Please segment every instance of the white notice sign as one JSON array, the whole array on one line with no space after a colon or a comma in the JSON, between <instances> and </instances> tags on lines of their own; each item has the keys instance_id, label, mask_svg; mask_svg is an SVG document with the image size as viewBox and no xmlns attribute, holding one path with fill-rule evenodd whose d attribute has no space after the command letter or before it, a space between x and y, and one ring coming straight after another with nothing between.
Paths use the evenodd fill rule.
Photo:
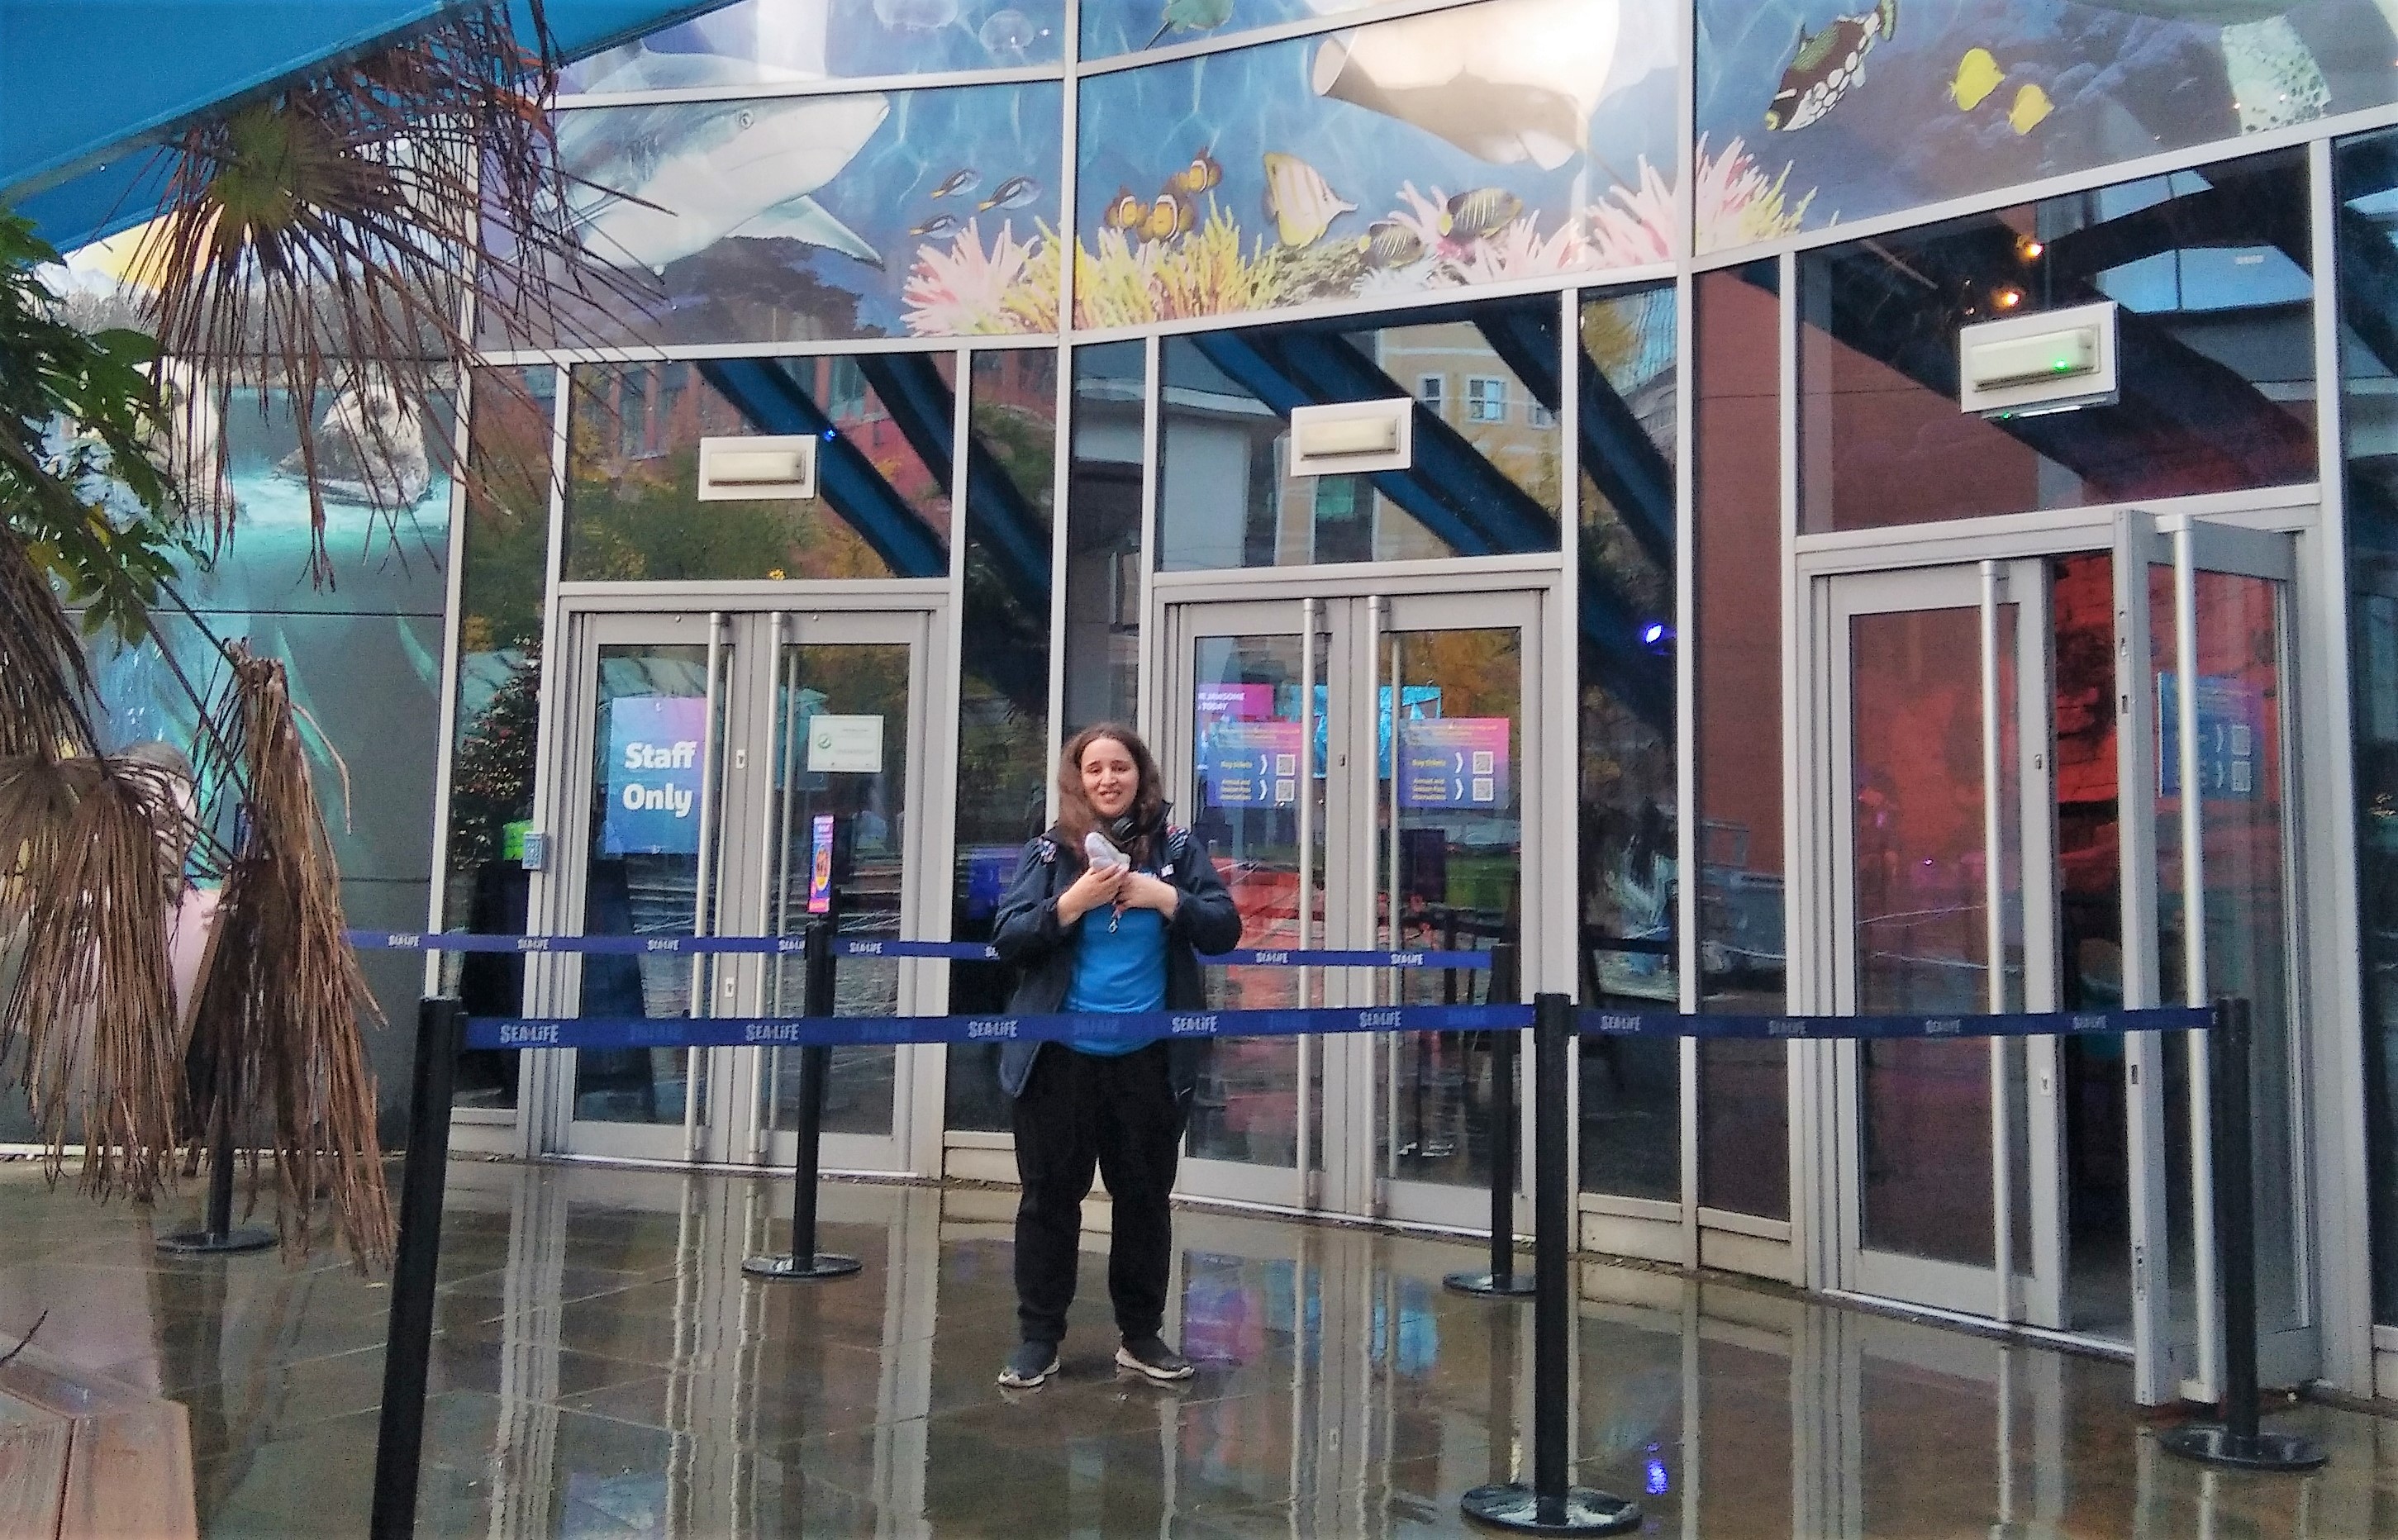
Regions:
<instances>
[{"instance_id":1,"label":"white notice sign","mask_svg":"<svg viewBox=\"0 0 2398 1540\"><path fill-rule=\"evenodd\" d=\"M880 774L883 768L883 719L882 716L818 715L809 717L806 768L810 773L830 772Z\"/></svg>"}]
</instances>

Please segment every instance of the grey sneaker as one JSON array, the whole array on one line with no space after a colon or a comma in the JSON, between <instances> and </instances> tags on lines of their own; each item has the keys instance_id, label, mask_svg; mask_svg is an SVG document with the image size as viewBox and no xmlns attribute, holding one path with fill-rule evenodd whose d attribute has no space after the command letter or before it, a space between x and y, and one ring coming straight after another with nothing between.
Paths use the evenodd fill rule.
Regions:
<instances>
[{"instance_id":1,"label":"grey sneaker","mask_svg":"<svg viewBox=\"0 0 2398 1540\"><path fill-rule=\"evenodd\" d=\"M1057 1346L1053 1344L1028 1341L1021 1344L1000 1372L997 1383L1004 1388L1028 1388L1037 1386L1058 1372L1059 1367Z\"/></svg>"},{"instance_id":2,"label":"grey sneaker","mask_svg":"<svg viewBox=\"0 0 2398 1540\"><path fill-rule=\"evenodd\" d=\"M1136 1339L1126 1339L1117 1349L1114 1361L1121 1367L1138 1372L1155 1381L1169 1382L1190 1379L1195 1372L1192 1363L1154 1334Z\"/></svg>"}]
</instances>

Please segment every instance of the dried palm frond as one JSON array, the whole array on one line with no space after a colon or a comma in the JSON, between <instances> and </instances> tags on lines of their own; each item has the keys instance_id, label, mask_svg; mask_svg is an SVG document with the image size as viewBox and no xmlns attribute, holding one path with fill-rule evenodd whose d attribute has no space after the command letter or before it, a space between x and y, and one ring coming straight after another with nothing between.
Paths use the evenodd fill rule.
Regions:
<instances>
[{"instance_id":1,"label":"dried palm frond","mask_svg":"<svg viewBox=\"0 0 2398 1540\"><path fill-rule=\"evenodd\" d=\"M53 1178L60 1172L71 1131L81 1138L84 1185L102 1198L117 1191L148 1201L170 1181L183 1072L165 920L179 870L170 873L168 850L181 851L185 820L168 779L143 766L81 754L32 753L0 757L0 850L12 858L0 876L0 934L20 957L15 981L0 1002L0 1059L23 1044L22 1080Z\"/></svg>"},{"instance_id":2,"label":"dried palm frond","mask_svg":"<svg viewBox=\"0 0 2398 1540\"><path fill-rule=\"evenodd\" d=\"M83 703L90 691L89 669L72 624L27 542L5 522L0 522L0 756L56 756L64 745L88 745L93 739Z\"/></svg>"},{"instance_id":3,"label":"dried palm frond","mask_svg":"<svg viewBox=\"0 0 2398 1540\"><path fill-rule=\"evenodd\" d=\"M309 1212L319 1196L328 1199L336 1234L361 1265L381 1265L388 1261L395 1234L376 1130L376 1091L361 1032L361 1018L382 1019L346 940L338 871L314 788L284 667L233 642L226 649L232 675L217 714L217 739L239 756L247 797L247 836L232 858L217 914L210 969L200 988L193 1042L196 1102L190 1126L207 1130L221 1102L230 1108L238 1137L249 1108L263 1107L273 1119L264 1142L275 1170L277 1222L287 1247L304 1252L310 1243ZM260 1182L256 1156L249 1168L252 1201Z\"/></svg>"},{"instance_id":4,"label":"dried palm frond","mask_svg":"<svg viewBox=\"0 0 2398 1540\"><path fill-rule=\"evenodd\" d=\"M270 96L190 127L175 143L167 200L135 258L152 291L146 321L182 378L187 418L222 417L237 383L287 394L299 431L297 462L309 486L314 533L309 571L320 586L331 583L322 482L330 475L359 483L394 537L404 499L393 463L422 455L465 477L444 422L454 364L475 353L466 316L492 345L557 338L569 315L643 302L624 279L582 259L546 104L556 85L554 50L536 0L530 46L517 37L505 0L473 0L377 51L335 62ZM185 469L186 497L221 542L233 517L222 477ZM220 473L228 450L219 434L206 435ZM321 390L333 395L321 421L316 407Z\"/></svg>"}]
</instances>

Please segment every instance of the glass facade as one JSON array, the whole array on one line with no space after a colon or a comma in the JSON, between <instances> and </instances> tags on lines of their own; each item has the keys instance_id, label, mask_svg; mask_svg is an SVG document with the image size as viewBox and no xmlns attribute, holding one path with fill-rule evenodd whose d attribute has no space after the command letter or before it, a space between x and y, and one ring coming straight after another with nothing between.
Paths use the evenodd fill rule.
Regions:
<instances>
[{"instance_id":1,"label":"glass facade","mask_svg":"<svg viewBox=\"0 0 2398 1540\"><path fill-rule=\"evenodd\" d=\"M2270 1246L2302 1254L2334 1203L2367 1209L2373 1321L2398 1327L2398 461L2386 403L2398 396L2398 35L2374 6L2014 5L1955 14L1707 0L1480 0L1428 7L1010 0L745 0L574 63L556 119L589 269L556 335L500 338L474 372L458 487L429 459L404 518L340 515L333 588L296 587L288 401L226 423L244 543L190 587L207 623L279 649L357 778L355 826L332 819L357 922L512 932L543 923L535 835L600 872L575 925L661 935L707 912L700 849L612 850L608 812L556 828L564 785L608 794L617 712L687 716L732 755L738 709L773 723L784 821L710 832L712 859L739 865L764 829L788 911L817 806L860 821L845 851L890 937L903 904L977 941L1026 837L1045 824L1057 740L1096 720L1134 719L1206 770L1191 808L1260 944L1522 933L1584 1003L1729 1014L1964 1007L1994 961L2027 999L2044 947L2059 1008L2105 1011L2127 999L2121 720L2175 699L2119 675L2110 516L2317 531L2323 412L2338 412L2347 634L2330 645L2314 578L2209 572L2194 585L2209 709L2252 699L2298 713L2347 685L2356 800L2337 838L2305 731L2270 734L2277 773L2202 806L2206 891L2188 916L2178 888L2179 797L2159 788L2161 994L2176 997L2183 931L2202 920L2222 982L2275 1000L2261 1082L2310 1140L2345 1135L2320 1046L2346 998L2322 970L2361 953L2363 1176L2309 1187L2301 1148L2263 1190ZM2023 1272L2048 1238L2001 1223L1991 1176L2052 1197L2060 1254L2005 1286L2068 1330L2122 1323L2135 1204L2126 1055L2110 1038L2022 1050L1993 1078L1978 1045L1877 1045L1841 1083L1812 1046L1648 1038L1587 1043L1578 1061L1578 1184L1626 1244L1681 1258L1680 1203L1748 1269L1861 1292L1862 1252L1987 1275L2009 1239ZM1463 1033L1401 1044L1261 1039L1214 1050L1189 1145L1248 1200L1454 1223L1489 1169L1487 1044ZM1831 697L1834 583L1983 561L2003 636L2042 611L2048 678L2046 763L1980 776L1987 705L1970 609L1891 609L1839 631L1875 694L1812 759ZM1960 409L1963 327L2106 301L2118 312L2121 387L2072 410L1987 418ZM939 1085L909 1086L904 1053L851 1054L833 1128L920 1172L1007 1126L989 1047L950 1048ZM558 1075L553 1108L659 1132L712 1094L705 1061L642 1051ZM1376 398L1407 402L1411 463L1360 475L1294 472L1294 411ZM704 439L813 435L815 497L701 500ZM983 963L914 971L883 958L845 975L861 1009L999 1011L1012 980ZM2184 1056L2163 1059L2171 1308L2187 1313L2195 1205ZM1218 969L1223 1001L1427 997L1472 983ZM586 618L632 608L751 616L750 640L592 642L559 672ZM583 1010L703 1010L683 964L628 958L585 969ZM906 719L872 771L793 764L792 728L818 717ZM128 738L177 728L153 653L103 657L101 685ZM769 668L756 636L905 606L945 645L775 634ZM476 955L440 971L483 1014L525 1007L525 963ZM527 1060L468 1060L458 1103L491 1123L520 1111ZM2357 931L2326 937L2319 893L2353 832ZM2333 1335L2297 1273L2267 1290L2273 1328ZM1995 862L2014 883L1997 958L1976 889ZM1460 750L1449 792L1401 757L1440 741ZM404 1020L413 959L379 958L376 984ZM2149 596L2160 673L2174 644L2170 584ZM1483 605L1489 611L1394 620L1415 599ZM779 1131L792 1115L780 1069L758 1095ZM748 815L731 760L697 773ZM1833 28L1860 67L1814 75ZM1837 850L1831 821L1887 813ZM2340 391L2316 377L2336 320Z\"/></svg>"}]
</instances>

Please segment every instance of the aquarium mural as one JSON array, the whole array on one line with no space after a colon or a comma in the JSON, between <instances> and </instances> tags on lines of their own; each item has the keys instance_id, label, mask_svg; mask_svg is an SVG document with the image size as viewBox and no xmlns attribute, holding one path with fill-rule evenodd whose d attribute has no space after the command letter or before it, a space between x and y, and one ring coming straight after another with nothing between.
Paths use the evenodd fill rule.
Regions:
<instances>
[{"instance_id":1,"label":"aquarium mural","mask_svg":"<svg viewBox=\"0 0 2398 1540\"><path fill-rule=\"evenodd\" d=\"M1695 241L1703 253L2281 127L2398 100L2398 0L2012 0L2005 7L1963 0L1697 0Z\"/></svg>"},{"instance_id":2,"label":"aquarium mural","mask_svg":"<svg viewBox=\"0 0 2398 1540\"><path fill-rule=\"evenodd\" d=\"M600 95L715 87L787 86L826 80L1059 64L1062 59L1065 25L1062 0L739 0L734 4L576 62L559 72L562 93Z\"/></svg>"},{"instance_id":3,"label":"aquarium mural","mask_svg":"<svg viewBox=\"0 0 2398 1540\"><path fill-rule=\"evenodd\" d=\"M1674 7L1664 0L1494 0L1326 34L1099 75L1084 82L1080 121L1075 324L1100 328L1663 262L1676 251Z\"/></svg>"},{"instance_id":4,"label":"aquarium mural","mask_svg":"<svg viewBox=\"0 0 2398 1540\"><path fill-rule=\"evenodd\" d=\"M1264 28L1309 21L1323 18L1354 16L1360 20L1395 7L1386 0L1085 0L1080 8L1081 53L1087 60L1174 47L1205 39L1220 39Z\"/></svg>"},{"instance_id":5,"label":"aquarium mural","mask_svg":"<svg viewBox=\"0 0 2398 1540\"><path fill-rule=\"evenodd\" d=\"M556 116L559 152L576 186L569 195L586 254L604 274L605 302L578 325L580 341L718 342L1051 331L1057 326L1062 87L1054 81L919 90L633 104L562 111Z\"/></svg>"}]
</instances>

